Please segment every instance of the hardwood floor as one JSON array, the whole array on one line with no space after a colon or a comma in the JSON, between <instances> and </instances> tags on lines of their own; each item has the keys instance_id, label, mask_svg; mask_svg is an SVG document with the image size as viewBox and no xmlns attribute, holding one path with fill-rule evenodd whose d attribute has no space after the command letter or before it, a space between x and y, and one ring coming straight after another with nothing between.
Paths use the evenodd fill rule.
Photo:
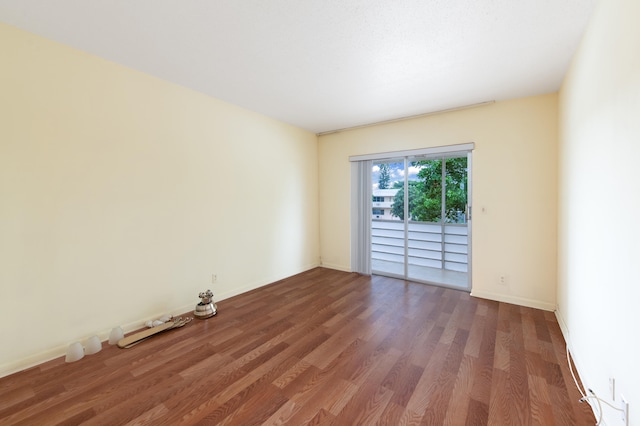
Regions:
<instances>
[{"instance_id":1,"label":"hardwood floor","mask_svg":"<svg viewBox=\"0 0 640 426\"><path fill-rule=\"evenodd\" d=\"M0 379L0 425L84 424L107 425L134 424L186 424L249 425L271 424L392 425L581 425L596 424L588 405L581 403L566 364L564 341L553 313L474 298L467 293L377 276L370 277L319 268L218 303L218 315L205 320L196 320L184 327L163 333L127 350L105 344L103 351L66 365L63 358Z\"/></svg>"}]
</instances>

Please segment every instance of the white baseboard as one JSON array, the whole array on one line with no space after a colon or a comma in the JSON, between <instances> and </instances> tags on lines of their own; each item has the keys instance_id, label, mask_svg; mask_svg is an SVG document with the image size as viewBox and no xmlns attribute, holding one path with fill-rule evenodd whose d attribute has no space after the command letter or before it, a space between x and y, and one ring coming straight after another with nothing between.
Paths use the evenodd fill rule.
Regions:
<instances>
[{"instance_id":1,"label":"white baseboard","mask_svg":"<svg viewBox=\"0 0 640 426\"><path fill-rule=\"evenodd\" d=\"M570 343L569 335L569 331L565 321L561 313L557 308L555 311L555 315L562 333L565 340L570 349L570 351L572 347Z\"/></svg>"},{"instance_id":2,"label":"white baseboard","mask_svg":"<svg viewBox=\"0 0 640 426\"><path fill-rule=\"evenodd\" d=\"M68 345L57 346L29 356L16 361L0 365L0 378L41 364L57 358L65 356ZM194 303L159 313L153 316L134 321L121 326L125 334L144 328L147 321L154 320L165 314L174 315L180 315L194 309L196 303ZM95 333L104 345L108 345L108 340L111 329Z\"/></svg>"},{"instance_id":3,"label":"white baseboard","mask_svg":"<svg viewBox=\"0 0 640 426\"><path fill-rule=\"evenodd\" d=\"M0 365L0 378L38 365L43 363L65 355L67 347L67 345L52 348L19 360Z\"/></svg>"},{"instance_id":4,"label":"white baseboard","mask_svg":"<svg viewBox=\"0 0 640 426\"><path fill-rule=\"evenodd\" d=\"M335 264L323 262L320 266L326 268L340 271L345 272L353 272L350 267L346 267L342 265Z\"/></svg>"},{"instance_id":5,"label":"white baseboard","mask_svg":"<svg viewBox=\"0 0 640 426\"><path fill-rule=\"evenodd\" d=\"M479 291L472 291L471 296L507 303L549 311L556 311L556 304L537 300L502 294Z\"/></svg>"},{"instance_id":6,"label":"white baseboard","mask_svg":"<svg viewBox=\"0 0 640 426\"><path fill-rule=\"evenodd\" d=\"M68 345L53 347L48 349L21 359L0 365L0 378L39 365L43 363L60 357L65 356ZM232 290L225 293L215 294L214 299L216 302L227 299L232 297L278 281L287 277L301 273L320 266L319 264L312 264L302 267L298 272L294 272L283 277L273 278L257 281ZM195 307L196 299L193 304L178 306L173 309L158 313L151 317L145 318L131 322L122 326L125 333L129 333L133 331L141 329L147 321L156 319L164 314L179 315L192 311ZM107 329L96 333L102 342L107 342L111 329Z\"/></svg>"},{"instance_id":7,"label":"white baseboard","mask_svg":"<svg viewBox=\"0 0 640 426\"><path fill-rule=\"evenodd\" d=\"M570 336L570 332L566 322L559 309L555 309L555 316L557 320L562 333L566 344L569 349L572 360L575 367L574 373L579 377L585 390L589 388L588 382L584 375L579 372L584 371L580 366L579 356L576 356L571 340ZM595 418L598 419L599 415L594 405L589 402L589 406L590 406ZM574 386L574 383L570 383L566 386Z\"/></svg>"}]
</instances>

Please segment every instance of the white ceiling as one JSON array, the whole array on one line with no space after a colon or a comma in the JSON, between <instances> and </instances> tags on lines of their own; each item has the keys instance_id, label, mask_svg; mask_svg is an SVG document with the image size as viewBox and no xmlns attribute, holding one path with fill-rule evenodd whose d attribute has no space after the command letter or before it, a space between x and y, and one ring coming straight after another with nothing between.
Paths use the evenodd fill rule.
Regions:
<instances>
[{"instance_id":1,"label":"white ceiling","mask_svg":"<svg viewBox=\"0 0 640 426\"><path fill-rule=\"evenodd\" d=\"M501 100L554 92L558 90L571 58L576 49L596 0L55 0L0 0L0 21L229 102L318 133L493 100Z\"/></svg>"}]
</instances>

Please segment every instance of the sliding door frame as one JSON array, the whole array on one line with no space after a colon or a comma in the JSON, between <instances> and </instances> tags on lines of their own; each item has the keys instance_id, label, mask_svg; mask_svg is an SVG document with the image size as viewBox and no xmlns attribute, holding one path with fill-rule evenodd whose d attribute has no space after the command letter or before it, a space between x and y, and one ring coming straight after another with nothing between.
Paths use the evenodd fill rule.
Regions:
<instances>
[{"instance_id":1,"label":"sliding door frame","mask_svg":"<svg viewBox=\"0 0 640 426\"><path fill-rule=\"evenodd\" d=\"M369 165L374 161L385 161L391 159L403 159L405 171L409 168L407 163L411 157L440 158L449 156L456 157L467 156L467 209L466 214L467 236L467 286L466 291L471 291L472 279L472 165L472 152L475 147L475 143L469 143L420 149L350 156L349 160L353 163L352 170L356 170L355 163L364 162ZM367 271L359 270L353 263L356 258L362 260L362 255L371 257L371 249L370 245L371 239L371 208L364 212L362 208L354 209L354 197L357 192L358 197L364 196L371 201L372 192L371 179L363 183L360 172L359 177L352 173L352 199L351 224L359 223L369 217L369 229L364 231L368 235L365 239L357 234L364 232L361 225L359 230L352 229L351 247L352 259L352 270L363 273L371 273L370 261ZM405 175L404 186L404 206L405 210L404 219L404 278L409 279L409 264L408 260L409 252L409 229L408 225L409 219L407 212L409 208L409 183ZM460 289L460 286L451 286L441 283L431 283L438 285ZM442 249L442 269L444 269L445 251ZM443 160L442 172L444 183L446 174ZM363 241L368 241L368 247L363 247ZM441 245L445 244L443 234ZM445 208L445 199L441 204ZM443 189L442 195L444 199L445 193ZM360 216L356 219L354 215ZM354 188L359 188L356 192Z\"/></svg>"}]
</instances>

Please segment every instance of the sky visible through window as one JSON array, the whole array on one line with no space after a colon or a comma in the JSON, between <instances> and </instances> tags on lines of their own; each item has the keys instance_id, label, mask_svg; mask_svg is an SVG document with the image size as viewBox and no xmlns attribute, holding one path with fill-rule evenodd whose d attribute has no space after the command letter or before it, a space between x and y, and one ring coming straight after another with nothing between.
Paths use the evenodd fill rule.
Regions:
<instances>
[{"instance_id":1,"label":"sky visible through window","mask_svg":"<svg viewBox=\"0 0 640 426\"><path fill-rule=\"evenodd\" d=\"M404 182L404 176L405 174L403 162L397 162L395 163L385 163L389 165L390 177L389 188L393 188L396 182ZM372 185L373 189L378 189L379 185L380 169L380 163L372 165ZM410 163L408 171L409 175L408 179L411 181L418 180L417 175L421 168L420 166L414 166Z\"/></svg>"}]
</instances>

